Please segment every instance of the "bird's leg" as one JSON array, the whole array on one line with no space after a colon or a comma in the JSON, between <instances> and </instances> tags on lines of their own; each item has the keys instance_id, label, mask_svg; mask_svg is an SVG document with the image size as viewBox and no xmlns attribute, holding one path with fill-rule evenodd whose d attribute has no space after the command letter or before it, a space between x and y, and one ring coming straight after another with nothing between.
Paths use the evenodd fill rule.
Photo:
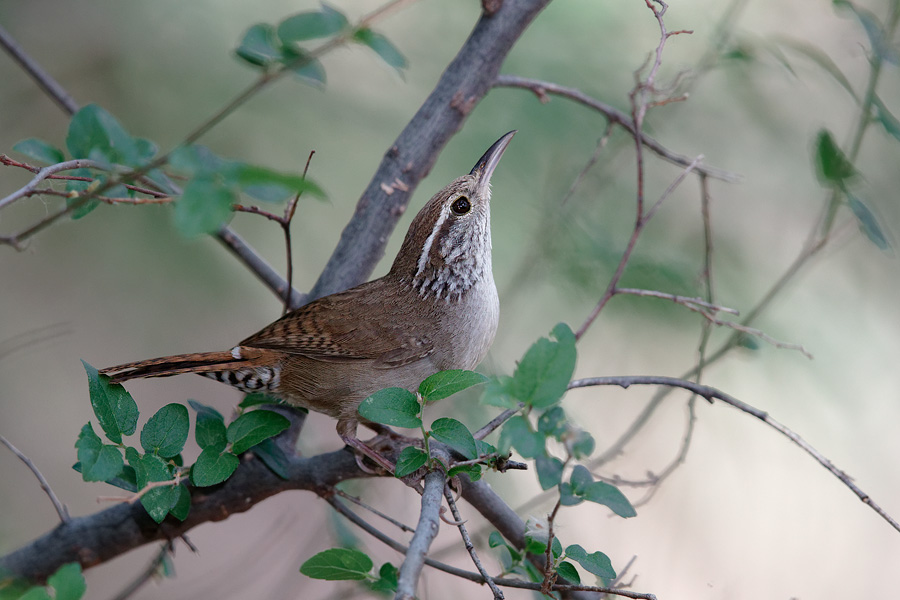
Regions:
<instances>
[{"instance_id":1,"label":"bird's leg","mask_svg":"<svg viewBox=\"0 0 900 600\"><path fill-rule=\"evenodd\" d=\"M342 440L353 449L372 460L390 474L394 473L395 466L383 456L361 441L356 435L356 431L358 424L357 420L349 419L342 419L338 421L336 429ZM357 463L363 471L372 472L363 465L359 455L357 455Z\"/></svg>"}]
</instances>

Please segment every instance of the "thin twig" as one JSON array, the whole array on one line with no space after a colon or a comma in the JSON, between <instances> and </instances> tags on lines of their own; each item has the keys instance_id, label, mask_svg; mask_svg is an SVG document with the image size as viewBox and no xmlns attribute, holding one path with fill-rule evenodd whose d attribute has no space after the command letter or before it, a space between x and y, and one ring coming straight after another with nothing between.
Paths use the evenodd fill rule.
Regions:
<instances>
[{"instance_id":1,"label":"thin twig","mask_svg":"<svg viewBox=\"0 0 900 600\"><path fill-rule=\"evenodd\" d=\"M129 496L99 496L97 499L98 502L119 502L133 504L142 498L145 494L154 489L162 487L174 487L180 484L183 476L183 474L179 471L174 474L174 479L170 480L155 481L149 482L141 489Z\"/></svg>"},{"instance_id":2,"label":"thin twig","mask_svg":"<svg viewBox=\"0 0 900 600\"><path fill-rule=\"evenodd\" d=\"M69 521L70 517L66 508L60 501L50 486L48 482L34 463L11 443L4 436L0 435L0 443L2 443L26 465L37 479L41 487L48 496L56 511L61 521L65 523Z\"/></svg>"},{"instance_id":3,"label":"thin twig","mask_svg":"<svg viewBox=\"0 0 900 600\"><path fill-rule=\"evenodd\" d=\"M607 125L604 133L598 141L594 151L588 161L572 182L570 186L563 197L560 202L560 206L564 206L577 190L588 173L598 161L610 138L614 124L613 121L607 121Z\"/></svg>"},{"instance_id":4,"label":"thin twig","mask_svg":"<svg viewBox=\"0 0 900 600\"><path fill-rule=\"evenodd\" d=\"M79 107L77 103L56 80L40 67L18 44L4 28L0 25L0 44L10 56L14 58L48 95L53 100L69 115L75 114Z\"/></svg>"},{"instance_id":5,"label":"thin twig","mask_svg":"<svg viewBox=\"0 0 900 600\"><path fill-rule=\"evenodd\" d=\"M709 302L697 297L688 297L652 290L632 288L624 288L618 287L614 290L616 294L623 294L664 299L683 305L696 311L696 307L701 307L716 312L723 312L737 316L740 314L738 310Z\"/></svg>"},{"instance_id":6,"label":"thin twig","mask_svg":"<svg viewBox=\"0 0 900 600\"><path fill-rule=\"evenodd\" d=\"M617 377L598 377L581 379L570 382L568 389L607 385L618 386L626 389L632 385L659 385L686 389L712 402L717 399L759 419L792 441L847 486L862 502L870 507L896 530L900 533L900 524L877 504L855 484L848 474L834 466L832 462L790 429L776 421L765 412L756 408L712 387L673 377L655 376L619 376Z\"/></svg>"},{"instance_id":7,"label":"thin twig","mask_svg":"<svg viewBox=\"0 0 900 600\"><path fill-rule=\"evenodd\" d=\"M261 256L229 226L224 226L216 232L215 237L240 260L261 281L274 293L280 298L284 297L288 288L286 280ZM291 305L296 307L304 303L306 296L294 288L290 288L291 300Z\"/></svg>"},{"instance_id":8,"label":"thin twig","mask_svg":"<svg viewBox=\"0 0 900 600\"><path fill-rule=\"evenodd\" d=\"M449 506L454 519L458 522L457 526L469 554L478 571L482 576L492 592L495 600L504 600L504 593L498 588L494 581L484 568L473 544L463 521L452 493L448 486L444 486L444 496Z\"/></svg>"},{"instance_id":9,"label":"thin twig","mask_svg":"<svg viewBox=\"0 0 900 600\"><path fill-rule=\"evenodd\" d=\"M624 112L591 97L576 88L569 87L546 81L510 75L499 75L494 83L494 87L511 87L530 90L541 98L546 98L546 94L552 94L572 100L597 111L604 115L608 121L620 125L633 136L637 135L632 119ZM662 158L671 163L686 167L692 162L691 158L670 151L649 135L641 132L640 136L644 145ZM738 174L701 164L697 166L696 172L727 182L738 182L742 179Z\"/></svg>"},{"instance_id":10,"label":"thin twig","mask_svg":"<svg viewBox=\"0 0 900 600\"><path fill-rule=\"evenodd\" d=\"M420 575L425 563L425 557L439 529L440 514L442 493L445 485L446 477L443 471L439 469L435 469L426 474L424 481L424 491L422 495L421 508L418 524L399 572L397 590L394 600L413 600L416 596L416 589Z\"/></svg>"},{"instance_id":11,"label":"thin twig","mask_svg":"<svg viewBox=\"0 0 900 600\"><path fill-rule=\"evenodd\" d=\"M558 575L556 571L553 567L552 548L552 543L555 536L554 525L557 514L562 505L562 496L560 495L557 500L547 519L547 526L548 534L545 552L544 578L541 584L541 592L545 595L550 595L550 592L556 582ZM572 456L568 456L566 462L567 464Z\"/></svg>"},{"instance_id":12,"label":"thin twig","mask_svg":"<svg viewBox=\"0 0 900 600\"><path fill-rule=\"evenodd\" d=\"M337 488L334 488L334 493L339 496L357 505L389 522L403 531L408 532L414 532L415 530L411 527L395 519L384 513L365 503L359 498L351 495Z\"/></svg>"},{"instance_id":13,"label":"thin twig","mask_svg":"<svg viewBox=\"0 0 900 600\"><path fill-rule=\"evenodd\" d=\"M352 522L383 543L400 553L408 553L408 547L394 540L351 511L339 501L332 496L325 496L326 500L333 508ZM634 592L606 587L562 584L553 585L553 591L582 591L617 595L638 600L657 600L654 594ZM461 578L477 583L485 583L484 578L478 573L461 569L426 557L424 563L431 567ZM541 585L536 583L506 578L494 578L494 582L499 586L536 591L540 591Z\"/></svg>"},{"instance_id":14,"label":"thin twig","mask_svg":"<svg viewBox=\"0 0 900 600\"><path fill-rule=\"evenodd\" d=\"M489 422L474 433L473 437L477 440L482 440L489 435L510 418L519 412L524 407L524 403L519 403L518 407L514 409L508 409L498 415Z\"/></svg>"},{"instance_id":15,"label":"thin twig","mask_svg":"<svg viewBox=\"0 0 900 600\"><path fill-rule=\"evenodd\" d=\"M167 558L173 552L173 541L168 541L161 546L159 551L153 559L141 573L122 590L111 599L113 600L126 600L133 595L151 579L158 576Z\"/></svg>"}]
</instances>

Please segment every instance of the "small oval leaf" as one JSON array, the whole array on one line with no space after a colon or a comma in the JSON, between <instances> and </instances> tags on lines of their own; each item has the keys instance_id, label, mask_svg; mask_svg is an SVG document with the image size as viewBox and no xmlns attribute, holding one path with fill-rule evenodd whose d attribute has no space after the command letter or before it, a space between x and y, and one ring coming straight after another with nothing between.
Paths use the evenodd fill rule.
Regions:
<instances>
[{"instance_id":1,"label":"small oval leaf","mask_svg":"<svg viewBox=\"0 0 900 600\"><path fill-rule=\"evenodd\" d=\"M408 446L402 450L398 457L395 469L395 477L400 478L404 477L414 472L423 466L427 461L427 455L422 449L412 446Z\"/></svg>"},{"instance_id":2,"label":"small oval leaf","mask_svg":"<svg viewBox=\"0 0 900 600\"><path fill-rule=\"evenodd\" d=\"M285 417L272 411L264 410L255 410L242 414L229 425L226 432L227 441L232 444L231 450L235 455L240 454L266 439L276 435L290 426L290 421Z\"/></svg>"},{"instance_id":3,"label":"small oval leaf","mask_svg":"<svg viewBox=\"0 0 900 600\"><path fill-rule=\"evenodd\" d=\"M427 403L443 399L475 385L488 382L489 378L479 373L466 370L450 370L439 372L425 379L419 386L419 392Z\"/></svg>"},{"instance_id":4,"label":"small oval leaf","mask_svg":"<svg viewBox=\"0 0 900 600\"><path fill-rule=\"evenodd\" d=\"M367 578L373 566L372 560L364 553L358 550L343 548L333 548L319 553L308 559L300 568L301 573L311 578L327 580L362 580Z\"/></svg>"},{"instance_id":5,"label":"small oval leaf","mask_svg":"<svg viewBox=\"0 0 900 600\"><path fill-rule=\"evenodd\" d=\"M420 408L416 395L406 389L394 387L378 391L361 402L358 408L359 414L368 420L386 425L408 428L418 428L423 425L418 415Z\"/></svg>"}]
</instances>

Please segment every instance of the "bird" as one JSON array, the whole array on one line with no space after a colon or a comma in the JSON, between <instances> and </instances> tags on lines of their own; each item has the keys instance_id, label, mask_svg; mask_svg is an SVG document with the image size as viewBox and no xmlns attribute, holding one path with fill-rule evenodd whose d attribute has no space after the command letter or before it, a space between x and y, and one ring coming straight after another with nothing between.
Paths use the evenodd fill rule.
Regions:
<instances>
[{"instance_id":1,"label":"bird","mask_svg":"<svg viewBox=\"0 0 900 600\"><path fill-rule=\"evenodd\" d=\"M356 411L363 400L383 388L400 387L415 391L422 380L440 371L455 369L473 370L486 355L495 337L499 319L499 301L492 270L490 218L491 177L516 131L503 135L486 151L468 174L457 178L431 198L413 219L388 274L347 290L319 298L283 316L229 350L175 355L112 366L99 371L116 384L135 379L194 373L223 382L245 393L262 392L275 398L337 419L336 431L345 443L391 473L394 465L356 436L360 422L379 432L384 429L368 422Z\"/></svg>"}]
</instances>

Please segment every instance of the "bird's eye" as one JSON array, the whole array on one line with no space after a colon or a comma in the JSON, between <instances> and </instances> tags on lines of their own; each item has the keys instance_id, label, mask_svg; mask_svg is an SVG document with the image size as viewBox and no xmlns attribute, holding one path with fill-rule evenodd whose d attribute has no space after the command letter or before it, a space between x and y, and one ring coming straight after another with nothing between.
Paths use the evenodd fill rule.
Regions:
<instances>
[{"instance_id":1,"label":"bird's eye","mask_svg":"<svg viewBox=\"0 0 900 600\"><path fill-rule=\"evenodd\" d=\"M463 195L455 200L451 206L451 211L456 215L462 215L468 213L471 209L471 204L468 198Z\"/></svg>"}]
</instances>

